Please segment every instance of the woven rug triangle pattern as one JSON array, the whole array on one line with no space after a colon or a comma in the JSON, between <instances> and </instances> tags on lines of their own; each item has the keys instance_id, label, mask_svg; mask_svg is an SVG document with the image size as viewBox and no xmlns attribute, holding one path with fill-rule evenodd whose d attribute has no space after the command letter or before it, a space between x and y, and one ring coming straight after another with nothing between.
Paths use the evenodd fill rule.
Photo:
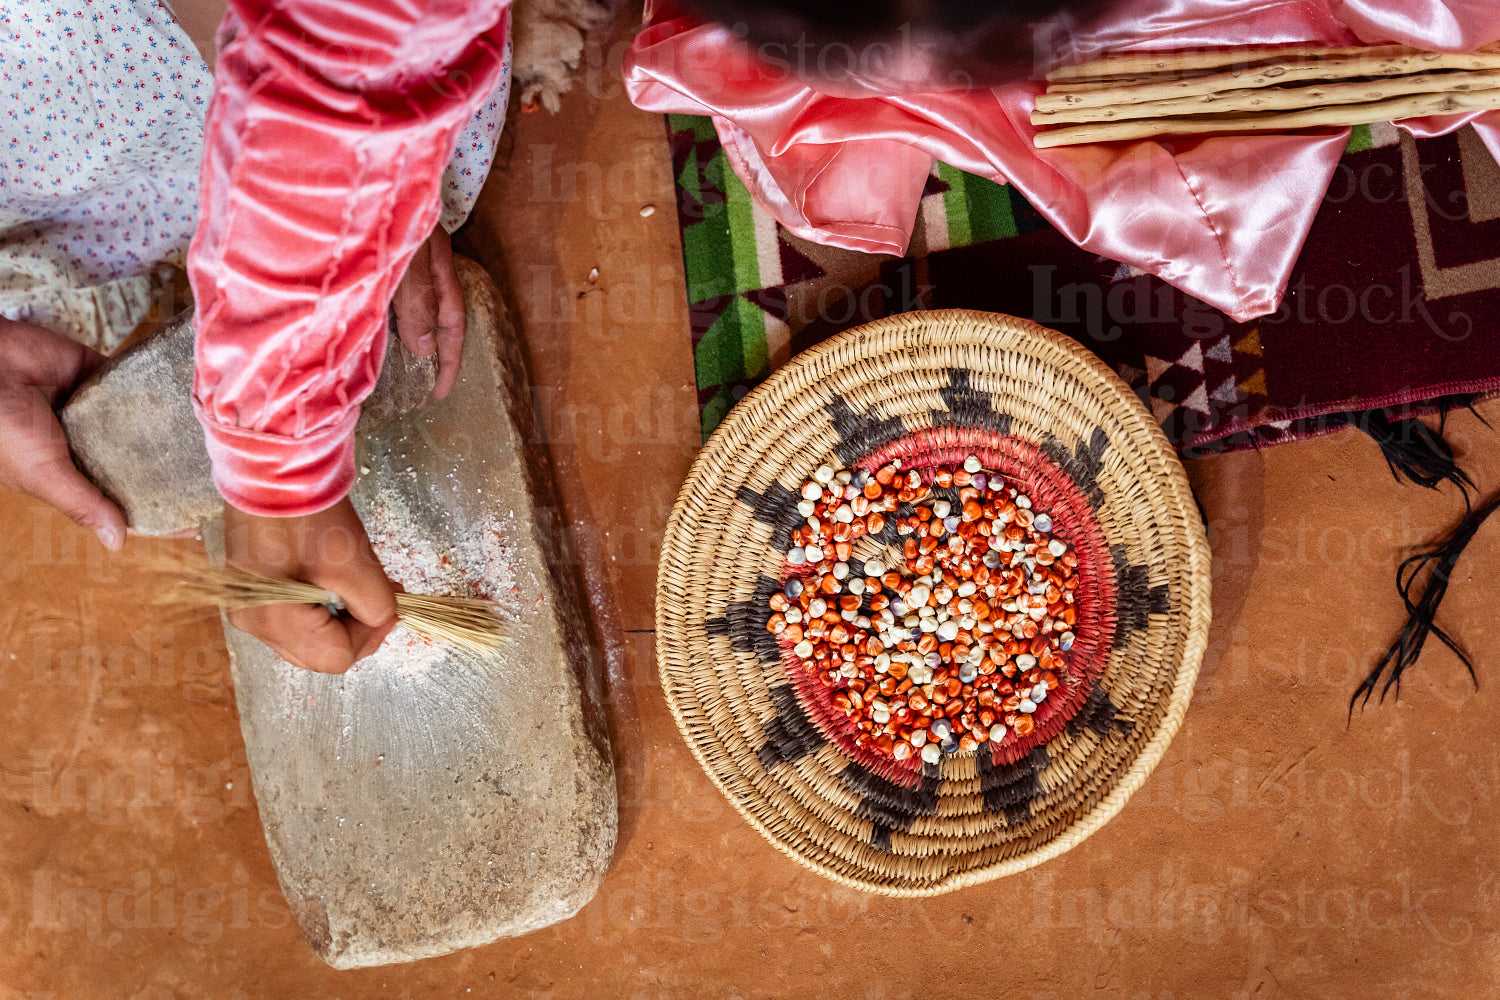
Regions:
<instances>
[{"instance_id":1,"label":"woven rug triangle pattern","mask_svg":"<svg viewBox=\"0 0 1500 1000\"><path fill-rule=\"evenodd\" d=\"M657 650L664 693L687 743L727 799L771 842L799 862L842 884L890 896L931 895L1023 870L1073 847L1114 816L1159 760L1183 718L1204 651L1210 615L1210 556L1203 525L1180 462L1146 407L1111 370L1073 340L1025 320L958 309L899 314L832 337L783 365L733 409L698 456L669 521L657 576ZM949 527L948 542L979 534L958 474L982 468L1025 494L1026 525L1037 515L1077 566L1064 643L1043 656L1057 684L1024 721L965 741L902 756L846 711L851 691L869 691L856 669L882 671L869 644L837 647L843 672L822 668L772 620L783 595L805 598L814 586L842 611L817 612L832 628L867 629L889 601L898 611L923 580L897 525L938 496L965 506L966 524ZM1017 609L969 612L956 597L948 640L988 652L921 678L915 662L901 683L881 677L898 750L933 718L955 728L1011 690L1007 679L1035 664L1037 630ZM815 569L793 541L811 520L800 507L809 478L822 466L875 476L895 460L934 489L912 490L884 518L830 529L845 573ZM1016 543L1003 570L962 557L951 568L999 605L992 577L1034 575L1036 559ZM903 569L850 587L835 580L865 577L876 562ZM936 650L885 629L893 649Z\"/></svg>"},{"instance_id":2,"label":"woven rug triangle pattern","mask_svg":"<svg viewBox=\"0 0 1500 1000\"><path fill-rule=\"evenodd\" d=\"M1107 362L1144 401L1183 457L1291 441L1347 426L1338 414L1386 406L1392 419L1424 412L1433 398L1500 391L1500 168L1471 129L1420 141L1388 124L1356 127L1276 313L1242 325L1149 275L1081 250L1059 234L1012 188L936 163L926 188L908 257L872 255L814 245L783 230L730 170L709 118L669 114L667 128L672 150L702 424L705 438L745 392L794 355L838 332L884 316L920 309L967 308L1025 317L1073 337Z\"/></svg>"}]
</instances>

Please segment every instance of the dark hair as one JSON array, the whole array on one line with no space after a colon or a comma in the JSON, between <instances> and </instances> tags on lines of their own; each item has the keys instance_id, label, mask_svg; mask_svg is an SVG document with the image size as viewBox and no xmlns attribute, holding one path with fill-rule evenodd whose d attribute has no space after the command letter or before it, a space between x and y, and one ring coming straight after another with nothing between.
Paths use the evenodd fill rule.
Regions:
<instances>
[{"instance_id":1,"label":"dark hair","mask_svg":"<svg viewBox=\"0 0 1500 1000\"><path fill-rule=\"evenodd\" d=\"M755 47L772 47L779 52L797 49L817 53L817 58L798 60L798 72L809 78L849 73L848 59L858 60L873 47L912 44L923 46L944 86L965 83L989 85L1029 75L1065 46L1071 31L1093 19L1111 0L682 0L680 0L685 8L702 19L724 24Z\"/></svg>"}]
</instances>

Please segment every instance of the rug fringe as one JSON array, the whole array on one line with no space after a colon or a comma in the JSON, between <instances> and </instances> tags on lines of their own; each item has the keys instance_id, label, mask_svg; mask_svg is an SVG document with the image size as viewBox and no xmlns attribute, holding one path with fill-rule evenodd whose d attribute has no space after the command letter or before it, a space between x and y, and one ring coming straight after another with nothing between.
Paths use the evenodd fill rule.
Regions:
<instances>
[{"instance_id":1,"label":"rug fringe","mask_svg":"<svg viewBox=\"0 0 1500 1000\"><path fill-rule=\"evenodd\" d=\"M1453 568L1482 524L1500 505L1500 491L1476 509L1471 503L1470 490L1478 491L1469 475L1458 465L1445 436L1447 415L1456 408L1466 408L1487 427L1491 426L1473 407L1481 395L1470 393L1438 397L1426 402L1423 409L1440 414L1436 432L1415 416L1392 420L1385 408L1345 413L1346 422L1368 434L1380 447L1394 478L1435 490L1445 481L1459 487L1465 501L1466 515L1446 537L1404 560L1397 569L1397 588L1407 612L1407 621L1379 662L1355 690L1348 705L1350 718L1356 702L1363 708L1384 676L1380 691L1380 702L1393 687L1398 698L1402 674L1417 661L1429 635L1435 636L1462 661L1477 689L1477 676L1469 656L1434 620L1447 590ZM1413 599L1413 592L1420 586L1420 594Z\"/></svg>"},{"instance_id":2,"label":"rug fringe","mask_svg":"<svg viewBox=\"0 0 1500 1000\"><path fill-rule=\"evenodd\" d=\"M1472 410L1473 393L1438 398L1430 401L1440 415L1439 429L1435 432L1416 416L1392 420L1385 408L1351 412L1340 415L1348 424L1364 432L1378 444L1395 480L1405 480L1428 489L1438 489L1443 482L1450 482L1459 488L1468 507L1474 483L1466 472L1457 464L1453 452L1444 435L1447 414L1454 408L1462 406Z\"/></svg>"},{"instance_id":3,"label":"rug fringe","mask_svg":"<svg viewBox=\"0 0 1500 1000\"><path fill-rule=\"evenodd\" d=\"M1500 490L1479 507L1471 509L1447 537L1402 562L1397 571L1397 586L1408 615L1408 620L1376 666L1354 691L1349 704L1350 717L1357 701L1363 709L1389 665L1390 671L1380 691L1380 703L1393 686L1398 698L1401 676L1419 657L1429 635L1435 636L1456 655L1465 666L1477 690L1477 678L1470 656L1433 620L1449 586L1452 571L1468 544L1488 517L1500 506ZM1425 569L1427 573L1415 601L1411 595Z\"/></svg>"}]
</instances>

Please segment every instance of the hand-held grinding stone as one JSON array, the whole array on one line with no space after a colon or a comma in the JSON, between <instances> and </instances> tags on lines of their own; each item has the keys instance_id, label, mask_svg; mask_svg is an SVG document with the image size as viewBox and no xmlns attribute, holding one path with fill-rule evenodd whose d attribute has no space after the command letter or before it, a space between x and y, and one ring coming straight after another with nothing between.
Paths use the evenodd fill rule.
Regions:
<instances>
[{"instance_id":1,"label":"hand-held grinding stone","mask_svg":"<svg viewBox=\"0 0 1500 1000\"><path fill-rule=\"evenodd\" d=\"M505 652L477 657L428 644L399 625L379 651L340 677L300 671L225 622L235 688L258 808L281 886L306 938L329 965L348 968L414 960L528 932L567 918L592 898L611 860L616 837L616 794L602 702L601 666L584 612L544 453L536 446L521 355L494 288L478 264L456 260L467 306L468 334L460 380L449 398L408 414L360 443L361 473L351 496L389 573L410 590L475 594L497 599L510 619L513 640ZM210 530L208 543L221 559L222 539Z\"/></svg>"},{"instance_id":2,"label":"hand-held grinding stone","mask_svg":"<svg viewBox=\"0 0 1500 1000\"><path fill-rule=\"evenodd\" d=\"M193 408L194 332L190 313L184 313L132 348L110 359L76 390L59 415L77 466L122 508L128 526L143 535L166 535L197 527L221 515L223 503L212 482L210 462ZM420 405L434 387L436 368L434 358L419 358L405 349L392 328L379 382L363 405L356 433L364 436Z\"/></svg>"}]
</instances>

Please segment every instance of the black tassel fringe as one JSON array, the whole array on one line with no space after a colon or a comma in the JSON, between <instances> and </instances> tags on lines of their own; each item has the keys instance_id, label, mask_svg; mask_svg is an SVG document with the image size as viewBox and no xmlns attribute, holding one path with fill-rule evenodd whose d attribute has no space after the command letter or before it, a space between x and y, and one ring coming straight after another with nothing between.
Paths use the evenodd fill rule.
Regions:
<instances>
[{"instance_id":1,"label":"black tassel fringe","mask_svg":"<svg viewBox=\"0 0 1500 1000\"><path fill-rule=\"evenodd\" d=\"M1399 482L1403 478L1417 485L1435 490L1444 482L1451 482L1461 490L1467 504L1474 485L1468 474L1457 465L1451 448L1444 438L1442 425L1436 433L1416 417L1391 420L1383 409L1350 412L1342 415L1350 425L1362 430L1378 444L1394 478ZM1447 412L1454 406L1467 406L1472 410L1472 397L1446 397L1440 401L1441 420L1445 423Z\"/></svg>"},{"instance_id":2,"label":"black tassel fringe","mask_svg":"<svg viewBox=\"0 0 1500 1000\"><path fill-rule=\"evenodd\" d=\"M1380 703L1393 686L1398 698L1402 673L1416 662L1429 635L1435 636L1456 655L1465 666L1477 690L1477 678L1470 658L1443 629L1435 624L1434 617L1449 585L1451 573L1466 547L1485 520L1500 506L1500 491L1481 506L1470 510L1456 528L1445 538L1423 551L1404 560L1397 570L1397 588L1406 607L1408 619L1398 636L1375 667L1354 692L1349 704L1350 717L1357 701L1364 708L1388 666L1391 670L1380 690ZM1420 593L1414 600L1412 595L1425 571Z\"/></svg>"}]
</instances>

